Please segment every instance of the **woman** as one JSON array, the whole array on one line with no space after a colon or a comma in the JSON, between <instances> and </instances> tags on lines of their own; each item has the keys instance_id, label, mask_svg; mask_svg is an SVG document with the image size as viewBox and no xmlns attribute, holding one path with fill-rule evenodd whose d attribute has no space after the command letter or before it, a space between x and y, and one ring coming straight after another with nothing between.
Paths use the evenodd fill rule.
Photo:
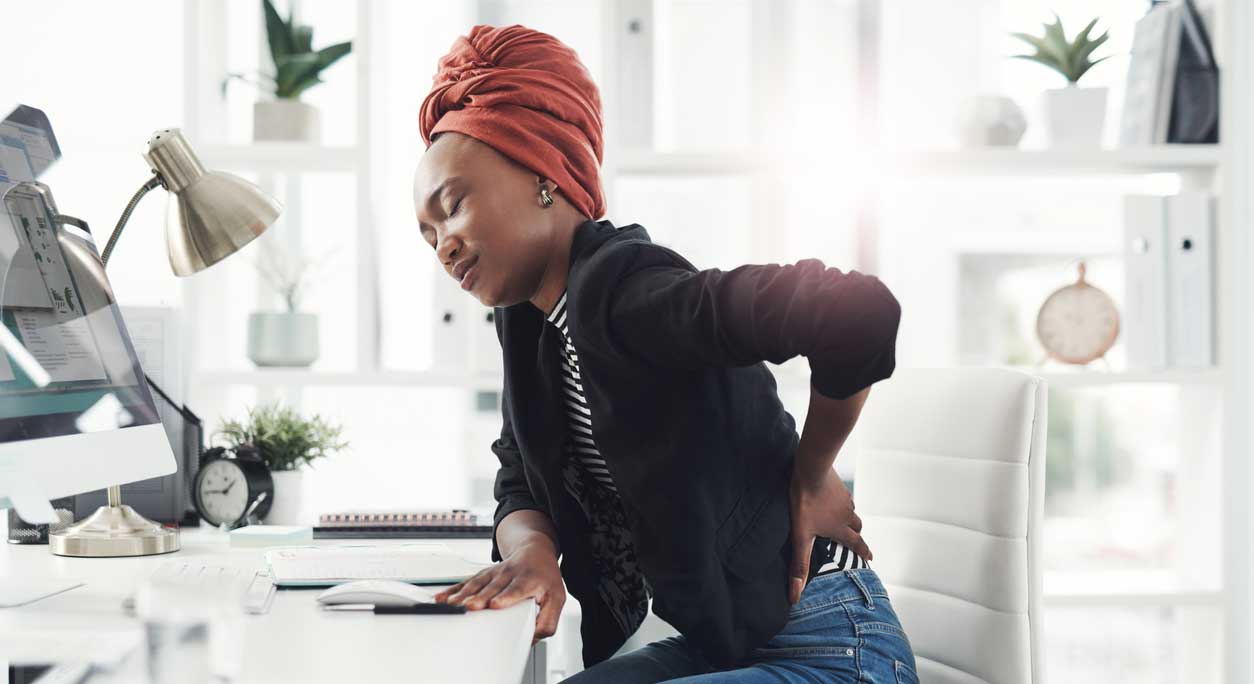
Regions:
<instances>
[{"instance_id":1,"label":"woman","mask_svg":"<svg viewBox=\"0 0 1254 684\"><path fill-rule=\"evenodd\" d=\"M414 193L420 231L446 271L480 302L493 307L504 358L503 428L492 449L500 461L491 566L436 597L471 609L504 608L531 597L539 604L535 639L554 634L567 590L581 603L584 670L570 682L916 682L911 646L873 569L851 497L831 466L874 382L891 375L900 309L892 294L873 276L827 268L819 260L699 271L677 253L652 242L643 226L616 227L606 220L601 187L602 125L598 90L574 51L550 36L523 27L476 26L440 60L433 88L421 106L420 129L428 147L416 171ZM765 361L779 362L805 354L813 371L810 408L802 436L781 404ZM654 612L682 634L611 659L644 619L651 596Z\"/></svg>"}]
</instances>

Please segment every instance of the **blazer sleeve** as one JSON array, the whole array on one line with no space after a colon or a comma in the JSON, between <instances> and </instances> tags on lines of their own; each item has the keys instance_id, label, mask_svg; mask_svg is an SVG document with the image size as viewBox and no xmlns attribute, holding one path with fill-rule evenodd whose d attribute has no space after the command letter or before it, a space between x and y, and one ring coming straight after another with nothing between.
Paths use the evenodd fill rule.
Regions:
<instances>
[{"instance_id":1,"label":"blazer sleeve","mask_svg":"<svg viewBox=\"0 0 1254 684\"><path fill-rule=\"evenodd\" d=\"M651 363L665 367L744 366L766 361L778 364L800 355L809 359L812 387L824 396L844 400L874 383L890 376L895 368L895 346L901 307L889 289L875 276L828 267L814 257L791 264L744 265L728 271L713 268L700 271L678 256L659 260L654 248L648 257L633 260L642 266L619 269L622 278L611 288L609 320L610 335L628 351Z\"/></svg>"},{"instance_id":2,"label":"blazer sleeve","mask_svg":"<svg viewBox=\"0 0 1254 684\"><path fill-rule=\"evenodd\" d=\"M491 558L492 562L500 562L502 558L496 539L496 530L504 518L514 511L522 509L544 510L534 499L525 476L521 453L514 435L508 388L501 395L502 427L499 438L493 441L491 449L501 463L494 481L494 498L498 502L494 513ZM495 318L498 336L502 336L501 327L501 317L499 310Z\"/></svg>"}]
</instances>

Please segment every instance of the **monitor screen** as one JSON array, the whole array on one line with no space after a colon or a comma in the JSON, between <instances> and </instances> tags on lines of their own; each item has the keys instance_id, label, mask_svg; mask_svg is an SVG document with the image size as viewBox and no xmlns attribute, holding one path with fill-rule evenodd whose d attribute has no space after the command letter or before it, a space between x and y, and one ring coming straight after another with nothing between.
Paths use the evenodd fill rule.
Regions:
<instances>
[{"instance_id":1,"label":"monitor screen","mask_svg":"<svg viewBox=\"0 0 1254 684\"><path fill-rule=\"evenodd\" d=\"M93 432L160 423L159 418L91 234L81 227L59 223L50 190L36 179L59 155L59 148L41 113L23 106L0 126L0 323L0 443Z\"/></svg>"}]
</instances>

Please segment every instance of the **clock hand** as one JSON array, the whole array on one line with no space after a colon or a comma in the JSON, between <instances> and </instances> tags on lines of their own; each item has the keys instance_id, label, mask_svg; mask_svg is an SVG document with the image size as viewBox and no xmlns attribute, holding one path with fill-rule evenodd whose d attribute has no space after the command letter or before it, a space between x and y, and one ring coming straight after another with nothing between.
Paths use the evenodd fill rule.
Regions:
<instances>
[{"instance_id":1,"label":"clock hand","mask_svg":"<svg viewBox=\"0 0 1254 684\"><path fill-rule=\"evenodd\" d=\"M232 481L227 487L221 490L210 490L205 493L212 494L224 494L228 493L231 488L232 488L236 481Z\"/></svg>"}]
</instances>

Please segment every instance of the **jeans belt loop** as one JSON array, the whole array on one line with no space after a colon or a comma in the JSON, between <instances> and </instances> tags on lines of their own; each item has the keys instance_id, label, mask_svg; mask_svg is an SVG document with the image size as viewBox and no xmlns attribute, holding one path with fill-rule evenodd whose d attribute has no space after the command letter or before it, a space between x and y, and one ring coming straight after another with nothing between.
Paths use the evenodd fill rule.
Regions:
<instances>
[{"instance_id":1,"label":"jeans belt loop","mask_svg":"<svg viewBox=\"0 0 1254 684\"><path fill-rule=\"evenodd\" d=\"M852 580L862 593L865 600L865 604L868 609L873 609L874 605L871 593L859 576L853 569L849 569L844 572Z\"/></svg>"}]
</instances>

